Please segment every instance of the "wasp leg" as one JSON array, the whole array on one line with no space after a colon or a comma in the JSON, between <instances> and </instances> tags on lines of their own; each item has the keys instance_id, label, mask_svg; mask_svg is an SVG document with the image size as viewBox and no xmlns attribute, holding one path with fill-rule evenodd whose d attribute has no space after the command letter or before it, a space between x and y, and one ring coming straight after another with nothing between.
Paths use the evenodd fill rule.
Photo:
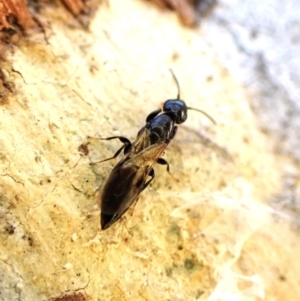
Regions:
<instances>
[{"instance_id":1,"label":"wasp leg","mask_svg":"<svg viewBox=\"0 0 300 301\"><path fill-rule=\"evenodd\" d=\"M123 136L113 136L105 138L99 137L94 137L88 136L88 139L93 139L104 140L108 140L119 139L123 144L131 146L131 143L129 139Z\"/></svg>"},{"instance_id":2,"label":"wasp leg","mask_svg":"<svg viewBox=\"0 0 300 301\"><path fill-rule=\"evenodd\" d=\"M152 182L155 177L155 172L153 168L150 168L150 171L148 175L149 176L152 178L148 180L144 185L143 190Z\"/></svg>"},{"instance_id":3,"label":"wasp leg","mask_svg":"<svg viewBox=\"0 0 300 301\"><path fill-rule=\"evenodd\" d=\"M163 165L167 165L167 171L172 178L176 181L179 182L179 181L176 177L171 174L170 170L170 166L168 162L164 159L162 158L158 158L156 162L159 164Z\"/></svg>"},{"instance_id":4,"label":"wasp leg","mask_svg":"<svg viewBox=\"0 0 300 301\"><path fill-rule=\"evenodd\" d=\"M113 137L103 138L97 137L93 137L93 139L106 140L119 139L123 144L123 146L111 157L106 159L93 162L90 163L90 165L94 165L100 163L114 159L118 156L123 149L124 149L124 154L126 154L128 152L132 145L129 139L123 136L111 136Z\"/></svg>"},{"instance_id":5,"label":"wasp leg","mask_svg":"<svg viewBox=\"0 0 300 301\"><path fill-rule=\"evenodd\" d=\"M146 119L146 122L148 122L155 118L162 110L163 109L158 109L154 111L149 114Z\"/></svg>"},{"instance_id":6,"label":"wasp leg","mask_svg":"<svg viewBox=\"0 0 300 301\"><path fill-rule=\"evenodd\" d=\"M130 212L131 210L130 215L131 216L132 216L136 205L139 199L138 197L128 209L130 208Z\"/></svg>"},{"instance_id":7,"label":"wasp leg","mask_svg":"<svg viewBox=\"0 0 300 301\"><path fill-rule=\"evenodd\" d=\"M90 163L90 165L94 165L100 163L114 159L118 156L123 149L124 149L125 145L124 145L111 157L106 159L93 162Z\"/></svg>"},{"instance_id":8,"label":"wasp leg","mask_svg":"<svg viewBox=\"0 0 300 301\"><path fill-rule=\"evenodd\" d=\"M113 137L103 138L98 138L102 140L106 140L119 139L124 145L123 144L124 150L124 154L126 154L129 150L131 148L132 144L129 139L123 136L111 136Z\"/></svg>"},{"instance_id":9,"label":"wasp leg","mask_svg":"<svg viewBox=\"0 0 300 301\"><path fill-rule=\"evenodd\" d=\"M167 171L170 175L170 166L168 162L164 159L162 158L158 158L156 162L159 164L163 165L167 165Z\"/></svg>"},{"instance_id":10,"label":"wasp leg","mask_svg":"<svg viewBox=\"0 0 300 301\"><path fill-rule=\"evenodd\" d=\"M175 136L177 132L178 128L179 127L175 126L172 133L171 132L170 139L173 139Z\"/></svg>"}]
</instances>

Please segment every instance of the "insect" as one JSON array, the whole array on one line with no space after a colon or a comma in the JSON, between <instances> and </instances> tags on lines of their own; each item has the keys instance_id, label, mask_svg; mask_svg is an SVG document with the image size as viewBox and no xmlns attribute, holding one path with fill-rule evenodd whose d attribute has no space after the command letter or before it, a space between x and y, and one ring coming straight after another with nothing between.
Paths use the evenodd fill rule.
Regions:
<instances>
[{"instance_id":1,"label":"insect","mask_svg":"<svg viewBox=\"0 0 300 301\"><path fill-rule=\"evenodd\" d=\"M123 136L114 136L106 138L97 138L101 140L106 140L119 139L123 144L111 158L91 163L92 164L100 163L106 161L116 158L123 150L124 154L123 158L118 162L100 188L101 229L104 230L108 228L121 218L125 213L137 200L142 191L152 182L155 177L154 164L159 164L166 165L167 172L170 172L169 163L161 157L164 151L176 134L177 130L177 125L187 121L187 110L195 110L200 112L206 116L214 123L216 122L203 111L186 106L185 102L180 99L180 89L178 81L171 69L171 72L176 84L178 92L176 99L170 99L165 101L162 109L158 109L152 112L147 116L145 125L140 129L134 142Z\"/></svg>"}]
</instances>

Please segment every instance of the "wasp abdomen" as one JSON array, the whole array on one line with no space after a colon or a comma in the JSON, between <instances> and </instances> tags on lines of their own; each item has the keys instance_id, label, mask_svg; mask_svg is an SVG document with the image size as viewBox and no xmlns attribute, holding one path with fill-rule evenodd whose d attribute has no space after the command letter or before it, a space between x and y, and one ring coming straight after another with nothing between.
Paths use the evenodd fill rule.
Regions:
<instances>
[{"instance_id":1,"label":"wasp abdomen","mask_svg":"<svg viewBox=\"0 0 300 301\"><path fill-rule=\"evenodd\" d=\"M112 171L108 179L105 183L100 192L101 198L101 227L103 230L107 228L112 224L118 220L127 210L132 202L132 198L136 198L141 189L143 182L139 181L139 179L142 177L137 175L139 169L133 166L128 166L130 167L117 168ZM129 186L132 189L128 189Z\"/></svg>"}]
</instances>

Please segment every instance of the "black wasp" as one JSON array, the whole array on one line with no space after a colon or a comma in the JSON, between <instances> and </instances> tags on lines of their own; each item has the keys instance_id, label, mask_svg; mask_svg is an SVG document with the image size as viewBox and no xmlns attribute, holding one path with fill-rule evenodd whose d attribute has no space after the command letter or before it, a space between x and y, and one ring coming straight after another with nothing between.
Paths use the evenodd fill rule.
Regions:
<instances>
[{"instance_id":1,"label":"black wasp","mask_svg":"<svg viewBox=\"0 0 300 301\"><path fill-rule=\"evenodd\" d=\"M154 167L155 163L166 165L169 173L169 165L167 161L161 157L164 151L170 142L175 136L177 131L177 125L186 121L187 117L187 112L189 109L198 111L202 113L215 123L211 117L201 110L191 108L186 106L185 102L180 99L180 88L177 79L172 71L171 72L177 86L178 94L176 99L170 99L164 102L162 109L158 109L149 114L146 119L146 125L140 129L134 142L130 142L130 140L123 136L114 136L106 138L97 138L101 140L106 140L119 139L124 145L110 158L96 162L90 164L94 164L110 160L116 158L123 149L124 154L123 158L117 163L106 180L102 185L100 191L101 225L102 230L107 229L123 216L133 203L137 201L140 194L153 180L155 176Z\"/></svg>"}]
</instances>

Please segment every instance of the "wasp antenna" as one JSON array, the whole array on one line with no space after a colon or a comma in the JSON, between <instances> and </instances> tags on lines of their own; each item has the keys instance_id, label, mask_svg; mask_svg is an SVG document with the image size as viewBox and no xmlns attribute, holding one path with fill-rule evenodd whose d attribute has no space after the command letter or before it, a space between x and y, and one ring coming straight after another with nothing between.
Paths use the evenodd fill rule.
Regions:
<instances>
[{"instance_id":1,"label":"wasp antenna","mask_svg":"<svg viewBox=\"0 0 300 301\"><path fill-rule=\"evenodd\" d=\"M209 115L205 112L199 109L196 109L191 107L187 107L187 109L192 110L194 110L199 112L206 116L214 125L216 125L216 121Z\"/></svg>"},{"instance_id":2,"label":"wasp antenna","mask_svg":"<svg viewBox=\"0 0 300 301\"><path fill-rule=\"evenodd\" d=\"M169 71L170 71L175 82L177 87L178 93L177 95L177 99L180 99L180 86L178 81L172 69L170 67Z\"/></svg>"}]
</instances>

